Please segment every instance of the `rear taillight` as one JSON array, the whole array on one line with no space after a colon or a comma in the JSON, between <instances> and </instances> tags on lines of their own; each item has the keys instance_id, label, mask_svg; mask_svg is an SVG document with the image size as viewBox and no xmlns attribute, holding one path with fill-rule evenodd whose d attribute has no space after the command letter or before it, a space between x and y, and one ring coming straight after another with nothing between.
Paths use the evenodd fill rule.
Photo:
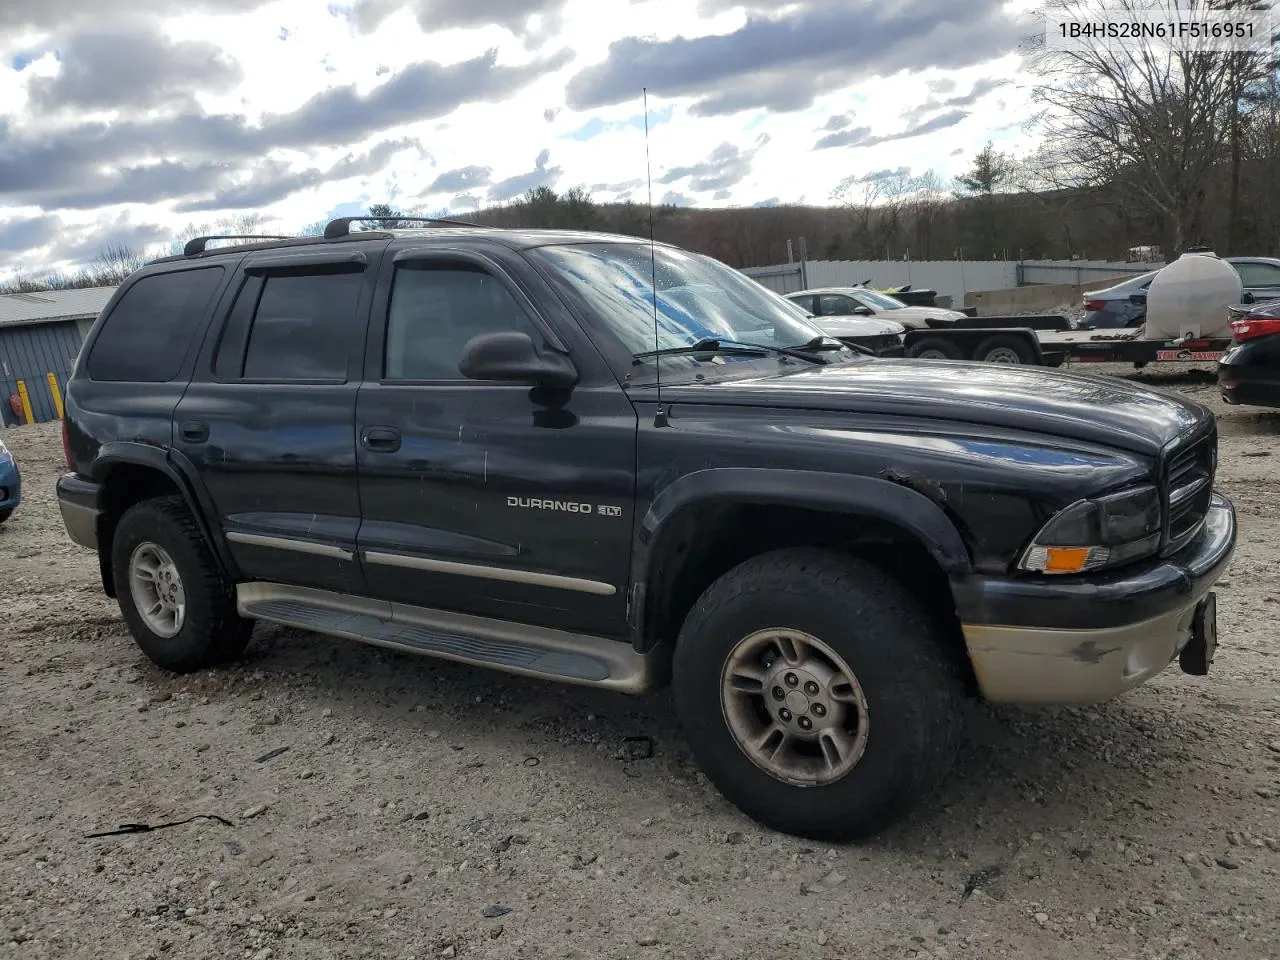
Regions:
<instances>
[{"instance_id":1,"label":"rear taillight","mask_svg":"<svg viewBox=\"0 0 1280 960\"><path fill-rule=\"evenodd\" d=\"M1244 342L1273 334L1280 333L1280 317L1262 316L1247 316L1230 324L1234 338L1237 342Z\"/></svg>"},{"instance_id":2,"label":"rear taillight","mask_svg":"<svg viewBox=\"0 0 1280 960\"><path fill-rule=\"evenodd\" d=\"M1107 302L1099 300L1088 300L1084 302L1084 309L1087 311L1096 312L1104 310Z\"/></svg>"},{"instance_id":3,"label":"rear taillight","mask_svg":"<svg viewBox=\"0 0 1280 960\"><path fill-rule=\"evenodd\" d=\"M61 425L62 441L64 453L64 457L68 469L72 468L68 428L66 419L64 418Z\"/></svg>"}]
</instances>

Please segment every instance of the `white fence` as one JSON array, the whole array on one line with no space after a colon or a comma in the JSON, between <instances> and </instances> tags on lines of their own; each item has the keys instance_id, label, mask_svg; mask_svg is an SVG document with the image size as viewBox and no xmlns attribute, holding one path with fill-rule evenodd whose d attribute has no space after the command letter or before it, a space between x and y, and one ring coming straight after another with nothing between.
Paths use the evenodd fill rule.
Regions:
<instances>
[{"instance_id":1,"label":"white fence","mask_svg":"<svg viewBox=\"0 0 1280 960\"><path fill-rule=\"evenodd\" d=\"M950 296L955 307L963 306L966 292L1009 289L1024 285L1058 283L1087 283L1091 280L1146 272L1160 268L1163 263L1131 263L1108 261L883 261L814 261L744 269L745 273L778 293L791 293L802 289L867 283L876 288L889 288L910 284L917 289L933 289L941 296Z\"/></svg>"}]
</instances>

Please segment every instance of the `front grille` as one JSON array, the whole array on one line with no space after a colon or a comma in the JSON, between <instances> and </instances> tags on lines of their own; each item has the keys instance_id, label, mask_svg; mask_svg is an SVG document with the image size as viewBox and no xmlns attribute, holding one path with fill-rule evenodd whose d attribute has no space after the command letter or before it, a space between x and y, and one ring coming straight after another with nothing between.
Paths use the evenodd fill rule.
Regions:
<instances>
[{"instance_id":1,"label":"front grille","mask_svg":"<svg viewBox=\"0 0 1280 960\"><path fill-rule=\"evenodd\" d=\"M1217 444L1216 430L1211 434L1173 452L1167 461L1164 489L1166 525L1166 555L1175 553L1188 543L1200 532L1208 512L1212 496Z\"/></svg>"}]
</instances>

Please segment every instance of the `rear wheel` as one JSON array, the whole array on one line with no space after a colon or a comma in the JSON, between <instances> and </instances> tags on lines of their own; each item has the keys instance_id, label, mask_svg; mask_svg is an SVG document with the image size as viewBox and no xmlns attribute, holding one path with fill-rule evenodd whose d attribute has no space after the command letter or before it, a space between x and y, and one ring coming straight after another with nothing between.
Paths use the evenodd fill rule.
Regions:
<instances>
[{"instance_id":1,"label":"rear wheel","mask_svg":"<svg viewBox=\"0 0 1280 960\"><path fill-rule=\"evenodd\" d=\"M760 823L786 833L833 842L871 834L897 819L942 779L954 759L961 733L962 684L957 666L946 652L937 620L895 579L870 563L828 551L803 549L773 552L746 562L714 583L696 603L677 639L672 688L686 735L699 764L727 799Z\"/></svg>"},{"instance_id":2,"label":"rear wheel","mask_svg":"<svg viewBox=\"0 0 1280 960\"><path fill-rule=\"evenodd\" d=\"M253 624L237 615L231 585L225 581L209 546L181 497L166 497L141 502L127 510L117 526L111 550L114 584L121 611L138 645L153 662L166 669L182 673L209 667L240 657L248 643Z\"/></svg>"},{"instance_id":3,"label":"rear wheel","mask_svg":"<svg viewBox=\"0 0 1280 960\"><path fill-rule=\"evenodd\" d=\"M953 341L942 337L923 337L913 343L907 350L907 355L913 358L928 359L959 360L963 359L961 350Z\"/></svg>"},{"instance_id":4,"label":"rear wheel","mask_svg":"<svg viewBox=\"0 0 1280 960\"><path fill-rule=\"evenodd\" d=\"M972 358L980 362L1014 365L1035 365L1035 354L1028 344L1020 338L1006 335L998 335L985 339L978 347Z\"/></svg>"}]
</instances>

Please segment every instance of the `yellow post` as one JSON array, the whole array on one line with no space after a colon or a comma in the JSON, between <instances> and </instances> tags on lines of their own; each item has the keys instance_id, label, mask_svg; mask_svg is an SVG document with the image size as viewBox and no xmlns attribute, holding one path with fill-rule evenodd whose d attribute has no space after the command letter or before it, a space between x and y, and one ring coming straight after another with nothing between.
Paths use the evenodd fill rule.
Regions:
<instances>
[{"instance_id":1,"label":"yellow post","mask_svg":"<svg viewBox=\"0 0 1280 960\"><path fill-rule=\"evenodd\" d=\"M16 383L27 424L34 424L35 420L28 391L24 380L17 380Z\"/></svg>"},{"instance_id":2,"label":"yellow post","mask_svg":"<svg viewBox=\"0 0 1280 960\"><path fill-rule=\"evenodd\" d=\"M53 372L47 372L47 378L51 396L54 404L58 419L61 420L64 416L64 408L57 377Z\"/></svg>"}]
</instances>

